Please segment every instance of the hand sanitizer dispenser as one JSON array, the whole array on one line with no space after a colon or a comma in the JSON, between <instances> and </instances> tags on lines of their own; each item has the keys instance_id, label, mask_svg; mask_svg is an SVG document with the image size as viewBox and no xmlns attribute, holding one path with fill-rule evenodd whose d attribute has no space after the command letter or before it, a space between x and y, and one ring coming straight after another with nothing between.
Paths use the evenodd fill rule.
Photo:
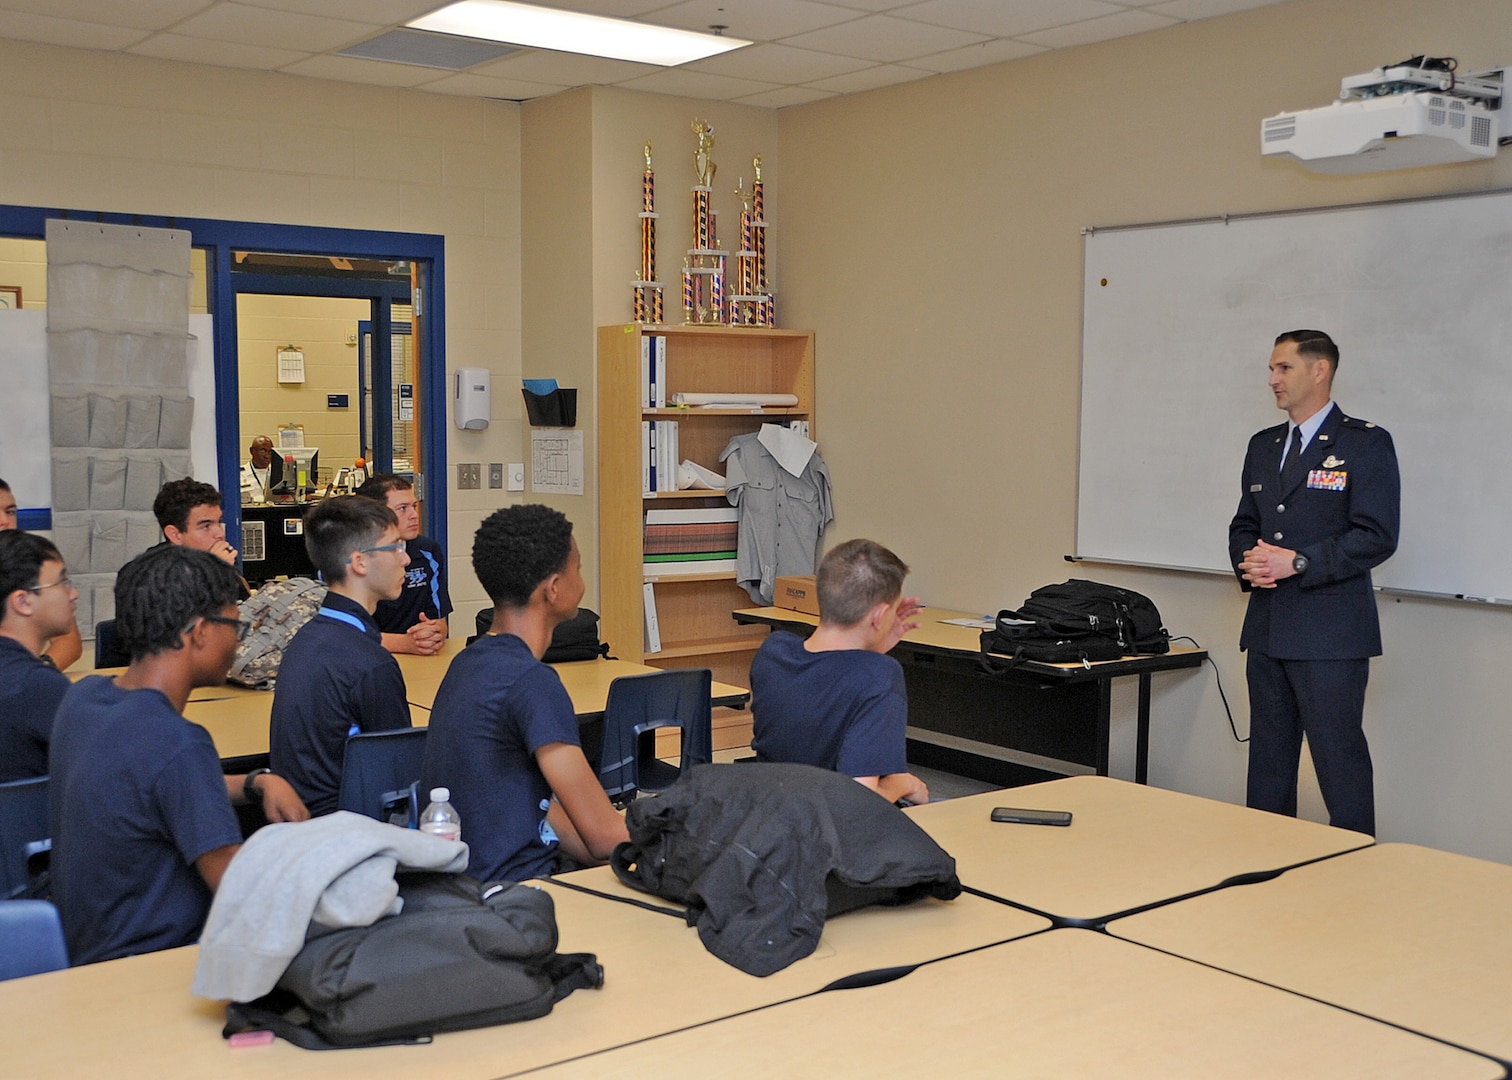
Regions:
<instances>
[{"instance_id":1,"label":"hand sanitizer dispenser","mask_svg":"<svg viewBox=\"0 0 1512 1080\"><path fill-rule=\"evenodd\" d=\"M467 430L482 430L488 428L491 411L491 374L486 368L458 368L453 371L453 396L454 420L457 428Z\"/></svg>"}]
</instances>

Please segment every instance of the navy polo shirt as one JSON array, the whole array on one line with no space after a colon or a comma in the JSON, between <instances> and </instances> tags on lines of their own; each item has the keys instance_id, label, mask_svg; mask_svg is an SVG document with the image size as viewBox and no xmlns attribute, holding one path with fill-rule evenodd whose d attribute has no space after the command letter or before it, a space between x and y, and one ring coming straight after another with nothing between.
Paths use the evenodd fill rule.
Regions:
<instances>
[{"instance_id":1,"label":"navy polo shirt","mask_svg":"<svg viewBox=\"0 0 1512 1080\"><path fill-rule=\"evenodd\" d=\"M907 771L906 750L907 697L901 664L889 656L864 650L807 651L800 636L780 631L770 634L753 658L750 671L753 747L761 761L807 764L853 776L883 776Z\"/></svg>"},{"instance_id":2,"label":"navy polo shirt","mask_svg":"<svg viewBox=\"0 0 1512 1080\"><path fill-rule=\"evenodd\" d=\"M229 801L217 752L207 731L181 717L162 693L153 689L121 690L110 677L90 676L71 687L59 709L50 751L49 811L53 845L51 860L52 892L60 914L71 962L81 964L190 944L199 938L213 895L194 864L204 854L242 841L238 820Z\"/></svg>"},{"instance_id":3,"label":"navy polo shirt","mask_svg":"<svg viewBox=\"0 0 1512 1080\"><path fill-rule=\"evenodd\" d=\"M510 634L481 637L453 660L434 699L427 740L422 787L448 786L471 854L468 873L481 881L525 880L550 874L556 864L557 839L544 821L552 792L534 756L541 747L554 743L580 744L577 721L570 698L555 670L538 660L520 637Z\"/></svg>"},{"instance_id":4,"label":"navy polo shirt","mask_svg":"<svg viewBox=\"0 0 1512 1080\"><path fill-rule=\"evenodd\" d=\"M55 715L60 703L72 684L47 658L34 655L26 646L11 638L0 637L0 783L43 776L48 774L48 750Z\"/></svg>"},{"instance_id":5,"label":"navy polo shirt","mask_svg":"<svg viewBox=\"0 0 1512 1080\"><path fill-rule=\"evenodd\" d=\"M446 554L436 542L425 536L419 536L405 543L409 559L403 591L395 601L379 601L373 619L383 633L404 633L419 622L421 613L432 619L446 619L453 609L449 596L445 568Z\"/></svg>"},{"instance_id":6,"label":"navy polo shirt","mask_svg":"<svg viewBox=\"0 0 1512 1080\"><path fill-rule=\"evenodd\" d=\"M285 650L278 674L270 723L270 767L292 785L312 814L330 813L337 807L346 740L350 734L412 727L403 676L395 658L381 646L381 633L363 606L333 591L328 593L319 612L297 632Z\"/></svg>"}]
</instances>

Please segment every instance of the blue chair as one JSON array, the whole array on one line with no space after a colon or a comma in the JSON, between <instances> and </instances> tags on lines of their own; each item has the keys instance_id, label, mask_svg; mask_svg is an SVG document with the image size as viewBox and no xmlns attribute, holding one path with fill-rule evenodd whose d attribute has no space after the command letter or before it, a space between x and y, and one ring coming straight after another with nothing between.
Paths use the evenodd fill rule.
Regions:
<instances>
[{"instance_id":1,"label":"blue chair","mask_svg":"<svg viewBox=\"0 0 1512 1080\"><path fill-rule=\"evenodd\" d=\"M50 902L38 900L0 900L0 981L67 968L69 964L65 942L57 910Z\"/></svg>"},{"instance_id":2,"label":"blue chair","mask_svg":"<svg viewBox=\"0 0 1512 1080\"><path fill-rule=\"evenodd\" d=\"M352 811L382 821L389 821L401 798L408 797L407 819L416 828L421 807L416 807L410 790L422 774L427 729L422 727L352 735L347 739L337 809Z\"/></svg>"},{"instance_id":3,"label":"blue chair","mask_svg":"<svg viewBox=\"0 0 1512 1080\"><path fill-rule=\"evenodd\" d=\"M708 669L671 669L649 674L617 678L611 683L604 716L602 746L599 758L599 779L610 799L621 804L633 800L638 790L660 791L670 786L685 769L712 761L712 672ZM655 750L656 730L667 727L681 728L681 759L678 768L658 760Z\"/></svg>"},{"instance_id":4,"label":"blue chair","mask_svg":"<svg viewBox=\"0 0 1512 1080\"><path fill-rule=\"evenodd\" d=\"M129 666L130 656L119 648L115 631L116 619L107 619L95 624L95 668L111 668Z\"/></svg>"},{"instance_id":5,"label":"blue chair","mask_svg":"<svg viewBox=\"0 0 1512 1080\"><path fill-rule=\"evenodd\" d=\"M22 895L29 885L28 860L33 853L48 847L51 833L48 812L48 778L41 777L0 784L0 900L7 900Z\"/></svg>"}]
</instances>

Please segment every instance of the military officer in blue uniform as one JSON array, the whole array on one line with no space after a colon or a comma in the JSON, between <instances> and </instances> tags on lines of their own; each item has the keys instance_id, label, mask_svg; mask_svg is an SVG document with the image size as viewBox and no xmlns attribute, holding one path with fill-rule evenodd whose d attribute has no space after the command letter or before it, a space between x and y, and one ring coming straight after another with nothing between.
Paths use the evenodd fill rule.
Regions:
<instances>
[{"instance_id":1,"label":"military officer in blue uniform","mask_svg":"<svg viewBox=\"0 0 1512 1080\"><path fill-rule=\"evenodd\" d=\"M1247 672L1251 709L1247 805L1294 817L1297 803L1297 773L1302 739L1305 734L1332 825L1375 835L1372 764L1362 725L1370 658L1383 652L1370 571L1396 551L1399 527L1400 479L1392 438L1382 427L1345 415L1331 399L1331 385L1340 359L1336 344L1321 330L1295 330L1278 336L1269 364L1271 391L1290 421L1253 435L1244 462L1240 502L1229 529L1229 551L1241 588L1251 593L1239 646L1248 652Z\"/></svg>"}]
</instances>

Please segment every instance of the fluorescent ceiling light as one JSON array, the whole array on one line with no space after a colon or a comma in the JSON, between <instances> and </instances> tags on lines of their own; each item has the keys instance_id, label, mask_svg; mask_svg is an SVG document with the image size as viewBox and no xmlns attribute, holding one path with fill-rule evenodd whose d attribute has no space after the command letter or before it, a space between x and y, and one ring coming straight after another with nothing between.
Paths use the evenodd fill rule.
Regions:
<instances>
[{"instance_id":1,"label":"fluorescent ceiling light","mask_svg":"<svg viewBox=\"0 0 1512 1080\"><path fill-rule=\"evenodd\" d=\"M745 40L499 0L462 0L408 23L408 27L460 36L487 39L511 44L668 66L675 66L749 45Z\"/></svg>"}]
</instances>

